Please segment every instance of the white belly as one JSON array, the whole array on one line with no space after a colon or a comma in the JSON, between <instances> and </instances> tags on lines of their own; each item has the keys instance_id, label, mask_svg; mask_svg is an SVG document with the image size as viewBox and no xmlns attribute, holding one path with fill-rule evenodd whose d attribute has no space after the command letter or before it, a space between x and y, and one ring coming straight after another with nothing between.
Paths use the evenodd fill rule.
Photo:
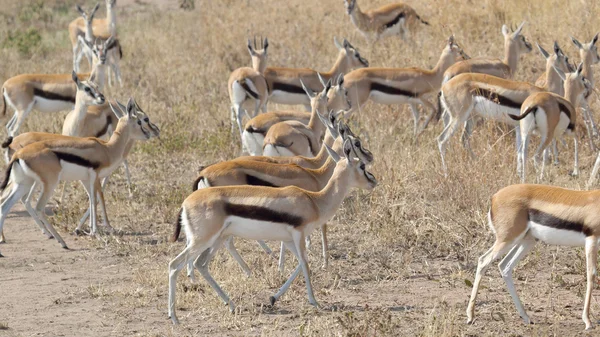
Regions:
<instances>
[{"instance_id":1,"label":"white belly","mask_svg":"<svg viewBox=\"0 0 600 337\"><path fill-rule=\"evenodd\" d=\"M297 105L310 105L310 100L306 94L295 93L291 93L283 91L278 90L274 90L269 98L269 102L274 103L280 104Z\"/></svg>"},{"instance_id":2,"label":"white belly","mask_svg":"<svg viewBox=\"0 0 600 337\"><path fill-rule=\"evenodd\" d=\"M70 102L66 101L56 100L50 100L35 95L35 104L34 109L35 109L41 112L50 113L71 110L74 108L74 104Z\"/></svg>"},{"instance_id":3,"label":"white belly","mask_svg":"<svg viewBox=\"0 0 600 337\"><path fill-rule=\"evenodd\" d=\"M535 238L548 244L554 245L573 246L585 246L585 236L582 232L567 230L558 229L538 224L534 222L529 221L528 224L531 233Z\"/></svg>"},{"instance_id":4,"label":"white belly","mask_svg":"<svg viewBox=\"0 0 600 337\"><path fill-rule=\"evenodd\" d=\"M285 241L289 241L292 239L290 230L292 229L292 225L261 221L260 221L234 216L230 216L225 219L225 223L230 223L224 231L222 235L232 235L251 240L264 240Z\"/></svg>"},{"instance_id":5,"label":"white belly","mask_svg":"<svg viewBox=\"0 0 600 337\"><path fill-rule=\"evenodd\" d=\"M511 114L516 116L520 115L520 108L518 109L511 108L497 104L479 96L473 98L475 105L474 109L484 118L495 120L503 123L515 126L519 125L519 122L511 119L507 114Z\"/></svg>"},{"instance_id":6,"label":"white belly","mask_svg":"<svg viewBox=\"0 0 600 337\"><path fill-rule=\"evenodd\" d=\"M382 31L380 37L385 37L397 35L401 34L401 29L405 24L405 19L401 18L396 24Z\"/></svg>"},{"instance_id":7,"label":"white belly","mask_svg":"<svg viewBox=\"0 0 600 337\"><path fill-rule=\"evenodd\" d=\"M378 91L371 91L370 98L375 103L391 105L392 104L406 104L414 100L414 99L406 96L389 94Z\"/></svg>"},{"instance_id":8,"label":"white belly","mask_svg":"<svg viewBox=\"0 0 600 337\"><path fill-rule=\"evenodd\" d=\"M61 181L69 181L90 180L90 173L91 169L87 167L78 165L62 160L60 162L62 168L61 173Z\"/></svg>"}]
</instances>

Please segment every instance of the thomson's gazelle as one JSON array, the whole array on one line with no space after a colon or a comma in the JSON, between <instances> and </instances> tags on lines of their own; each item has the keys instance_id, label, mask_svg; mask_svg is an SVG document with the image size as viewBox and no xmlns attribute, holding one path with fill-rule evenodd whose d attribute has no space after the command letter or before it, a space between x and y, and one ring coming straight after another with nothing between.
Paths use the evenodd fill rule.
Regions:
<instances>
[{"instance_id":1,"label":"thomson's gazelle","mask_svg":"<svg viewBox=\"0 0 600 337\"><path fill-rule=\"evenodd\" d=\"M344 91L339 90L339 86L331 91L329 107L335 110L342 109L347 100L336 96L347 95L351 109L345 113L349 114L359 109L369 100L382 104L409 104L414 117L414 134L418 133L419 114L416 104L420 104L432 111L424 124L425 128L437 110L425 96L436 92L440 89L444 72L461 57L465 57L463 51L454 41L454 37L450 36L435 67L431 70L415 68L367 68L354 70L344 76L343 81Z\"/></svg>"},{"instance_id":2,"label":"thomson's gazelle","mask_svg":"<svg viewBox=\"0 0 600 337\"><path fill-rule=\"evenodd\" d=\"M269 93L267 83L263 75L267 64L267 49L269 44L267 38L260 41L261 46L258 50L255 37L253 47L250 40L248 40L247 48L250 54L252 61L252 68L246 67L236 68L230 75L228 82L228 88L231 105L231 127L233 136L236 121L241 136L242 134L242 124L243 112L251 118L256 116L261 108L265 110ZM251 103L253 103L252 115L248 114L246 107Z\"/></svg>"},{"instance_id":3,"label":"thomson's gazelle","mask_svg":"<svg viewBox=\"0 0 600 337\"><path fill-rule=\"evenodd\" d=\"M565 132L574 139L574 168L573 175L578 175L578 146L575 132L576 120L576 107L582 100L591 87L588 81L582 76L582 65L581 63L576 72L565 75L559 68L554 71L564 80L564 98L554 93L546 92L534 93L523 102L520 116L509 115L513 120L520 121L520 128L522 144L518 151L520 166L521 183L525 183L528 145L530 134L536 130L540 135L540 144L534 156L534 160L543 152L544 156L540 173L540 179L542 178L547 154L547 148L551 141L556 138L560 139Z\"/></svg>"},{"instance_id":4,"label":"thomson's gazelle","mask_svg":"<svg viewBox=\"0 0 600 337\"><path fill-rule=\"evenodd\" d=\"M482 73L504 78L512 78L516 71L519 58L521 54L532 52L532 46L521 33L525 22L522 22L514 32L510 32L506 25L502 25L502 31L504 38L504 50L505 54L504 59L488 58L474 58L456 63L445 72L443 83L445 83L456 76L463 73Z\"/></svg>"},{"instance_id":5,"label":"thomson's gazelle","mask_svg":"<svg viewBox=\"0 0 600 337\"><path fill-rule=\"evenodd\" d=\"M598 40L599 34L596 34L589 43L582 44L575 38L571 37L572 41L579 50L581 61L584 63L583 74L590 82L593 90L595 85L594 74L591 66L600 62L600 57L598 53L596 44ZM593 137L597 136L598 132L596 124L593 118L593 114L589 106L588 100L591 94L591 90L586 97L586 100L582 102L582 107L584 120L588 133L590 144L593 149L597 149L593 141Z\"/></svg>"},{"instance_id":6,"label":"thomson's gazelle","mask_svg":"<svg viewBox=\"0 0 600 337\"><path fill-rule=\"evenodd\" d=\"M379 8L363 12L358 5L356 0L344 0L346 11L355 27L364 35L367 40L376 41L381 37L396 35L400 35L402 39L406 39L416 28L419 23L429 25L429 23L421 18L411 6L401 2L395 3L383 6Z\"/></svg>"},{"instance_id":7,"label":"thomson's gazelle","mask_svg":"<svg viewBox=\"0 0 600 337\"><path fill-rule=\"evenodd\" d=\"M79 72L81 58L85 55L88 61L88 65L92 68L92 56L89 50L85 49L82 42L86 42L90 44L94 43L93 27L92 26L93 19L100 5L101 4L97 3L90 13L86 13L78 4L76 7L77 11L79 12L85 24L84 37L80 36L82 35L77 36L77 42L74 53L73 58L73 69L77 72ZM82 51L80 48L84 48Z\"/></svg>"},{"instance_id":8,"label":"thomson's gazelle","mask_svg":"<svg viewBox=\"0 0 600 337\"><path fill-rule=\"evenodd\" d=\"M303 88L310 99L312 112L308 124L292 120L278 123L271 126L265 135L263 142L263 152L265 156L294 156L298 155L310 157L317 154L321 146L321 140L327 127L321 122L322 117L318 111L327 111L327 93L330 87L329 81L322 91L315 93L310 89L305 87L303 82L301 81Z\"/></svg>"},{"instance_id":9,"label":"thomson's gazelle","mask_svg":"<svg viewBox=\"0 0 600 337\"><path fill-rule=\"evenodd\" d=\"M304 275L307 289L309 302L314 306L318 306L312 289L305 245L305 237L333 217L346 195L354 187L372 190L377 184L375 177L365 169L365 164L355 157L349 140L344 145L345 158L341 158L334 151L327 149L336 164L332 177L324 188L318 192L310 192L294 186L280 188L253 186L240 186L218 187L198 190L188 196L183 203L177 219L171 241L176 241L183 227L187 237L191 238L183 251L169 263L169 293L168 314L174 324L178 323L175 307L177 277L182 268L191 260L209 284L229 307L232 312L235 308L234 304L211 276L208 268L210 262L225 240L232 236L253 240L271 240L282 241L297 257L299 265L282 287L271 299L272 306L280 296L282 296L302 270Z\"/></svg>"},{"instance_id":10,"label":"thomson's gazelle","mask_svg":"<svg viewBox=\"0 0 600 337\"><path fill-rule=\"evenodd\" d=\"M577 191L542 185L511 185L500 190L491 198L491 205L488 215L488 223L496 237L494 245L479 258L473 287L467 310L468 324L474 321L474 307L481 280L490 264L494 261L506 254L498 266L519 314L528 325L531 321L517 294L512 276L512 271L523 257L533 248L537 240L553 245L572 246L585 246L587 284L582 317L587 329L593 328L589 315L592 292L597 272L598 241L600 234L600 219L597 215L600 208L600 191Z\"/></svg>"},{"instance_id":11,"label":"thomson's gazelle","mask_svg":"<svg viewBox=\"0 0 600 337\"><path fill-rule=\"evenodd\" d=\"M265 77L267 81L270 93L269 102L274 103L292 105L304 105L307 110L310 110L310 101L303 90L300 80L302 80L305 86L314 92L320 92L323 88L322 81L319 77L319 74L325 82L335 78L355 68L369 67L368 61L361 56L356 48L351 45L345 38L341 45L334 36L334 43L339 51L337 59L330 71L326 72L318 72L312 69L306 68L290 68L268 67L265 72Z\"/></svg>"}]
</instances>

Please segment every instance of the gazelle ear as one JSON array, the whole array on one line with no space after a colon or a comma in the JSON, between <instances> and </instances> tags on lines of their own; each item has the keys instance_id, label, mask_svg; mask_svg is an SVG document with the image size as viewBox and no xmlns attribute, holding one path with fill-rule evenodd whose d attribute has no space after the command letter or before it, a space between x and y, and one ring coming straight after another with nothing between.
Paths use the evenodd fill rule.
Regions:
<instances>
[{"instance_id":1,"label":"gazelle ear","mask_svg":"<svg viewBox=\"0 0 600 337\"><path fill-rule=\"evenodd\" d=\"M514 32L513 35L512 33L513 38L517 37L521 32L523 28L526 23L526 21L523 21L519 26Z\"/></svg>"},{"instance_id":2,"label":"gazelle ear","mask_svg":"<svg viewBox=\"0 0 600 337\"><path fill-rule=\"evenodd\" d=\"M336 163L340 161L341 158L340 157L333 149L326 144L323 144L325 147L329 155Z\"/></svg>"},{"instance_id":3,"label":"gazelle ear","mask_svg":"<svg viewBox=\"0 0 600 337\"><path fill-rule=\"evenodd\" d=\"M132 97L130 97L127 104L127 113L129 117L132 117L134 114L135 107L134 105L134 101Z\"/></svg>"},{"instance_id":4,"label":"gazelle ear","mask_svg":"<svg viewBox=\"0 0 600 337\"><path fill-rule=\"evenodd\" d=\"M552 66L555 71L563 81L566 81L566 76L564 72L560 69L556 67L553 64Z\"/></svg>"},{"instance_id":5,"label":"gazelle ear","mask_svg":"<svg viewBox=\"0 0 600 337\"><path fill-rule=\"evenodd\" d=\"M591 45L595 45L598 40L599 34L598 32L593 38L591 42Z\"/></svg>"},{"instance_id":6,"label":"gazelle ear","mask_svg":"<svg viewBox=\"0 0 600 337\"><path fill-rule=\"evenodd\" d=\"M553 44L554 52L554 53L558 55L563 54L563 53L558 44L557 41L554 41L554 46Z\"/></svg>"},{"instance_id":7,"label":"gazelle ear","mask_svg":"<svg viewBox=\"0 0 600 337\"><path fill-rule=\"evenodd\" d=\"M540 52L545 59L548 59L550 56L548 52L540 45L536 41L536 44Z\"/></svg>"},{"instance_id":8,"label":"gazelle ear","mask_svg":"<svg viewBox=\"0 0 600 337\"><path fill-rule=\"evenodd\" d=\"M339 74L337 81L337 85L340 86L344 83L344 76L343 74Z\"/></svg>"},{"instance_id":9,"label":"gazelle ear","mask_svg":"<svg viewBox=\"0 0 600 337\"><path fill-rule=\"evenodd\" d=\"M571 36L571 39L573 43L577 48L582 49L583 49L583 46L578 40Z\"/></svg>"},{"instance_id":10,"label":"gazelle ear","mask_svg":"<svg viewBox=\"0 0 600 337\"><path fill-rule=\"evenodd\" d=\"M263 45L263 50L266 51L269 45L267 37L265 37Z\"/></svg>"},{"instance_id":11,"label":"gazelle ear","mask_svg":"<svg viewBox=\"0 0 600 337\"><path fill-rule=\"evenodd\" d=\"M346 158L349 162L350 163L352 163L353 148L351 143L350 139L346 139L343 144L343 151Z\"/></svg>"},{"instance_id":12,"label":"gazelle ear","mask_svg":"<svg viewBox=\"0 0 600 337\"><path fill-rule=\"evenodd\" d=\"M122 118L124 115L124 114L120 107L122 104L116 100L117 106L113 105L114 104L110 101L108 102L111 109L115 115L118 119Z\"/></svg>"},{"instance_id":13,"label":"gazelle ear","mask_svg":"<svg viewBox=\"0 0 600 337\"><path fill-rule=\"evenodd\" d=\"M84 16L86 15L84 10L82 9L80 5L76 5L76 9L80 14L80 15Z\"/></svg>"},{"instance_id":14,"label":"gazelle ear","mask_svg":"<svg viewBox=\"0 0 600 337\"><path fill-rule=\"evenodd\" d=\"M80 87L80 81L78 77L76 72L73 69L72 74L72 78L75 83L76 83L77 87Z\"/></svg>"},{"instance_id":15,"label":"gazelle ear","mask_svg":"<svg viewBox=\"0 0 600 337\"><path fill-rule=\"evenodd\" d=\"M99 8L100 7L100 3L97 3L91 12L91 13L89 17L90 22L93 18L96 12Z\"/></svg>"},{"instance_id":16,"label":"gazelle ear","mask_svg":"<svg viewBox=\"0 0 600 337\"><path fill-rule=\"evenodd\" d=\"M326 87L326 84L322 76L319 72L317 72L317 76L320 82L323 86L324 87Z\"/></svg>"},{"instance_id":17,"label":"gazelle ear","mask_svg":"<svg viewBox=\"0 0 600 337\"><path fill-rule=\"evenodd\" d=\"M455 38L454 40L454 35L451 35L448 39L448 45L452 46L454 44Z\"/></svg>"},{"instance_id":18,"label":"gazelle ear","mask_svg":"<svg viewBox=\"0 0 600 337\"><path fill-rule=\"evenodd\" d=\"M509 28L505 25L503 25L502 28L502 33L505 37L510 34Z\"/></svg>"},{"instance_id":19,"label":"gazelle ear","mask_svg":"<svg viewBox=\"0 0 600 337\"><path fill-rule=\"evenodd\" d=\"M342 50L340 49L345 49L338 41L336 37L334 35L334 45L335 45L337 49Z\"/></svg>"},{"instance_id":20,"label":"gazelle ear","mask_svg":"<svg viewBox=\"0 0 600 337\"><path fill-rule=\"evenodd\" d=\"M106 48L113 43L114 39L115 39L113 35L111 35L104 43L104 47Z\"/></svg>"},{"instance_id":21,"label":"gazelle ear","mask_svg":"<svg viewBox=\"0 0 600 337\"><path fill-rule=\"evenodd\" d=\"M256 54L252 46L251 41L249 38L248 41L247 48L251 56L254 56Z\"/></svg>"},{"instance_id":22,"label":"gazelle ear","mask_svg":"<svg viewBox=\"0 0 600 337\"><path fill-rule=\"evenodd\" d=\"M136 112L143 112L143 111L137 102L135 98L133 98L133 101Z\"/></svg>"},{"instance_id":23,"label":"gazelle ear","mask_svg":"<svg viewBox=\"0 0 600 337\"><path fill-rule=\"evenodd\" d=\"M307 95L311 98L315 97L315 93L309 88L307 88L301 78L300 81L300 82L303 89Z\"/></svg>"},{"instance_id":24,"label":"gazelle ear","mask_svg":"<svg viewBox=\"0 0 600 337\"><path fill-rule=\"evenodd\" d=\"M581 74L583 70L583 62L581 62L578 67L576 73L577 76L579 77Z\"/></svg>"},{"instance_id":25,"label":"gazelle ear","mask_svg":"<svg viewBox=\"0 0 600 337\"><path fill-rule=\"evenodd\" d=\"M126 111L126 109L127 109L125 105L124 105L118 101L116 101L117 104L121 111Z\"/></svg>"},{"instance_id":26,"label":"gazelle ear","mask_svg":"<svg viewBox=\"0 0 600 337\"><path fill-rule=\"evenodd\" d=\"M329 123L328 120L317 111L317 115L319 119L323 124L324 125L328 127L329 127Z\"/></svg>"}]
</instances>

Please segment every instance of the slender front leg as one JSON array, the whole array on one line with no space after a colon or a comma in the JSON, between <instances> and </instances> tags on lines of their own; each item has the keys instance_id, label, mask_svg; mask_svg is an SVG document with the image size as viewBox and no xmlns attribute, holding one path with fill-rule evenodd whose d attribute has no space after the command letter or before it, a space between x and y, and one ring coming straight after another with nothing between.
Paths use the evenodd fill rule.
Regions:
<instances>
[{"instance_id":1,"label":"slender front leg","mask_svg":"<svg viewBox=\"0 0 600 337\"><path fill-rule=\"evenodd\" d=\"M97 231L96 224L97 215L96 210L96 202L95 179L95 174L91 173L92 176L89 182L90 186L89 200L90 204L90 211L91 209L90 216L90 235L96 235Z\"/></svg>"},{"instance_id":2,"label":"slender front leg","mask_svg":"<svg viewBox=\"0 0 600 337\"><path fill-rule=\"evenodd\" d=\"M250 269L243 259L239 254L233 243L233 236L229 236L225 241L225 247L240 266L248 278L251 274L251 270Z\"/></svg>"},{"instance_id":3,"label":"slender front leg","mask_svg":"<svg viewBox=\"0 0 600 337\"><path fill-rule=\"evenodd\" d=\"M578 176L579 174L578 168L579 164L578 155L578 143L577 136L573 131L574 149L574 167L573 174L574 176Z\"/></svg>"},{"instance_id":4,"label":"slender front leg","mask_svg":"<svg viewBox=\"0 0 600 337\"><path fill-rule=\"evenodd\" d=\"M593 169L587 184L587 188L591 187L592 185L595 181L597 175L600 168L600 153L598 153Z\"/></svg>"},{"instance_id":5,"label":"slender front leg","mask_svg":"<svg viewBox=\"0 0 600 337\"><path fill-rule=\"evenodd\" d=\"M322 225L322 254L324 262L323 263L323 269L328 269L328 260L329 256L328 251L327 227L326 223Z\"/></svg>"},{"instance_id":6,"label":"slender front leg","mask_svg":"<svg viewBox=\"0 0 600 337\"><path fill-rule=\"evenodd\" d=\"M223 242L223 238L219 237L212 246L198 257L194 263L194 265L209 284L217 293L221 298L226 305L229 305L230 312L234 313L235 306L228 296L221 288L218 284L212 277L209 272L209 264L212 259L222 244Z\"/></svg>"},{"instance_id":7,"label":"slender front leg","mask_svg":"<svg viewBox=\"0 0 600 337\"><path fill-rule=\"evenodd\" d=\"M419 128L418 128L420 116L420 114L417 108L415 103L410 103L409 105L411 112L413 116L413 124L414 122L413 131L415 137L416 135L417 137Z\"/></svg>"},{"instance_id":8,"label":"slender front leg","mask_svg":"<svg viewBox=\"0 0 600 337\"><path fill-rule=\"evenodd\" d=\"M257 242L262 249L269 255L271 255L273 253L272 251L264 241L260 240L257 241Z\"/></svg>"},{"instance_id":9,"label":"slender front leg","mask_svg":"<svg viewBox=\"0 0 600 337\"><path fill-rule=\"evenodd\" d=\"M123 161L123 165L127 181L128 187L129 198L132 198L133 196L132 189L131 176L128 164L128 162L125 158ZM108 178L107 176L106 180ZM104 187L104 186L105 185L101 186Z\"/></svg>"},{"instance_id":10,"label":"slender front leg","mask_svg":"<svg viewBox=\"0 0 600 337\"><path fill-rule=\"evenodd\" d=\"M281 273L283 273L285 268L285 252L286 246L283 241L282 243L281 241L280 252L279 260L278 264L278 268Z\"/></svg>"},{"instance_id":11,"label":"slender front leg","mask_svg":"<svg viewBox=\"0 0 600 337\"><path fill-rule=\"evenodd\" d=\"M103 218L103 226L105 230L111 233L114 232L114 228L110 225L109 220L107 214L103 191L100 181L100 179L96 178L95 181L95 188L100 206Z\"/></svg>"},{"instance_id":12,"label":"slender front leg","mask_svg":"<svg viewBox=\"0 0 600 337\"><path fill-rule=\"evenodd\" d=\"M596 271L597 254L598 248L597 246L598 242L598 237L592 235L586 238L585 246L587 271L587 284L586 293L584 301L584 307L582 315L582 318L586 326L586 330L590 330L593 326L590 320L589 315L590 306L593 287L594 281L595 283Z\"/></svg>"},{"instance_id":13,"label":"slender front leg","mask_svg":"<svg viewBox=\"0 0 600 337\"><path fill-rule=\"evenodd\" d=\"M306 249L305 244L304 236L300 233L293 233L294 244L295 245L289 248L294 248L294 250L290 249L295 254L298 259L304 275L308 295L309 303L316 307L319 307L319 305L314 296L314 295L310 278L310 270L307 261Z\"/></svg>"}]
</instances>

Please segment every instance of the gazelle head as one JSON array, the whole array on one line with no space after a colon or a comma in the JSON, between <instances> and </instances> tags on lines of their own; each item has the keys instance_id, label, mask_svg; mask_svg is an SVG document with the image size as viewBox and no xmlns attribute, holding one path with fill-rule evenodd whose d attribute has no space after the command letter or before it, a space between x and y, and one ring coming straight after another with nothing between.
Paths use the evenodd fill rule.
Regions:
<instances>
[{"instance_id":1,"label":"gazelle head","mask_svg":"<svg viewBox=\"0 0 600 337\"><path fill-rule=\"evenodd\" d=\"M98 2L89 14L83 10L81 6L77 5L76 6L77 11L78 11L83 18L87 24L91 25L95 14L96 12L99 8L100 4Z\"/></svg>"},{"instance_id":2,"label":"gazelle head","mask_svg":"<svg viewBox=\"0 0 600 337\"><path fill-rule=\"evenodd\" d=\"M137 125L141 125L142 130L148 133L151 136L148 138L159 137L160 135L160 128L150 121L149 117L141 108L134 97L133 101L135 116L142 123ZM121 103L117 101L115 101L121 111L127 111L127 107Z\"/></svg>"},{"instance_id":3,"label":"gazelle head","mask_svg":"<svg viewBox=\"0 0 600 337\"><path fill-rule=\"evenodd\" d=\"M355 135L347 124L342 121L340 121L338 125L338 132L343 141L350 140L354 150L359 159L366 164L372 163L374 159L372 152L365 148L359 137Z\"/></svg>"},{"instance_id":4,"label":"gazelle head","mask_svg":"<svg viewBox=\"0 0 600 337\"><path fill-rule=\"evenodd\" d=\"M502 32L504 36L505 40L505 46L510 47L507 49L512 49L516 48L517 54L518 55L524 54L528 53L532 51L532 45L526 40L525 36L521 35L521 32L526 22L524 21L515 29L511 32L507 26L505 25L502 26Z\"/></svg>"},{"instance_id":5,"label":"gazelle head","mask_svg":"<svg viewBox=\"0 0 600 337\"><path fill-rule=\"evenodd\" d=\"M598 40L599 34L597 33L589 43L582 44L578 40L573 37L571 37L573 44L579 49L581 58L583 62L587 62L587 64L595 64L600 62L600 57L598 54L596 43Z\"/></svg>"},{"instance_id":6,"label":"gazelle head","mask_svg":"<svg viewBox=\"0 0 600 337\"><path fill-rule=\"evenodd\" d=\"M90 80L80 81L75 71L72 71L72 80L76 83L77 89L76 98L76 102L81 102L87 106L96 105L100 105L105 103L105 99L104 95L100 92L96 83Z\"/></svg>"},{"instance_id":7,"label":"gazelle head","mask_svg":"<svg viewBox=\"0 0 600 337\"><path fill-rule=\"evenodd\" d=\"M93 58L93 62L100 62L98 63L105 66L107 58L107 53L109 48L114 41L114 36L109 36L111 37L103 42L101 40L100 42L96 41L92 43L80 37L79 38L81 43L83 43L85 47L92 51Z\"/></svg>"},{"instance_id":8,"label":"gazelle head","mask_svg":"<svg viewBox=\"0 0 600 337\"><path fill-rule=\"evenodd\" d=\"M590 81L586 79L583 75L583 62L581 62L577 68L575 72L565 74L563 71L556 67L554 68L564 82L565 96L569 98L576 97L577 101L584 99L591 92L592 88ZM578 102L571 101L575 106Z\"/></svg>"},{"instance_id":9,"label":"gazelle head","mask_svg":"<svg viewBox=\"0 0 600 337\"><path fill-rule=\"evenodd\" d=\"M315 93L312 89L306 87L302 79L300 79L301 85L305 92L309 96L312 111L327 111L328 96L327 95L331 87L330 80L325 84L323 90Z\"/></svg>"},{"instance_id":10,"label":"gazelle head","mask_svg":"<svg viewBox=\"0 0 600 337\"><path fill-rule=\"evenodd\" d=\"M352 13L356 6L356 0L344 0L344 5L346 10L349 15Z\"/></svg>"},{"instance_id":11,"label":"gazelle head","mask_svg":"<svg viewBox=\"0 0 600 337\"><path fill-rule=\"evenodd\" d=\"M377 180L371 173L366 170L366 164L360 160L357 156L351 141L348 138L343 145L344 158L341 157L327 145L325 145L328 152L331 157L336 163L336 167L335 171L339 171L343 175L347 174L349 178L347 181L348 187L357 187L363 189L371 190L375 188L377 184Z\"/></svg>"},{"instance_id":12,"label":"gazelle head","mask_svg":"<svg viewBox=\"0 0 600 337\"><path fill-rule=\"evenodd\" d=\"M129 131L130 138L134 140L147 140L153 137L153 132L143 126L145 123L141 120L136 108L137 104L131 96L128 101L127 106L123 109L124 106L118 101L114 104L109 101L109 104L113 112L119 119L119 124L125 124L125 128Z\"/></svg>"},{"instance_id":13,"label":"gazelle head","mask_svg":"<svg viewBox=\"0 0 600 337\"><path fill-rule=\"evenodd\" d=\"M560 48L557 42L555 41L553 46L554 52L551 56L542 46L537 43L536 44L540 52L545 59L548 67L549 66L555 67L560 69L564 72L568 72L570 71L568 62L568 58L566 56Z\"/></svg>"},{"instance_id":14,"label":"gazelle head","mask_svg":"<svg viewBox=\"0 0 600 337\"><path fill-rule=\"evenodd\" d=\"M461 47L457 44L455 40L454 35L451 35L448 39L447 43L442 53L442 58L453 64L458 61L463 60L469 59L469 56L465 54Z\"/></svg>"},{"instance_id":15,"label":"gazelle head","mask_svg":"<svg viewBox=\"0 0 600 337\"><path fill-rule=\"evenodd\" d=\"M359 54L358 50L353 46L344 38L342 45L338 42L336 37L334 37L334 43L340 52L344 52L346 57L345 58L346 65L348 69L360 68L369 66L369 62Z\"/></svg>"},{"instance_id":16,"label":"gazelle head","mask_svg":"<svg viewBox=\"0 0 600 337\"><path fill-rule=\"evenodd\" d=\"M348 111L352 108L347 89L343 86L344 80L343 74L340 74L336 81L336 85L331 88L327 94L328 98L328 110L341 110Z\"/></svg>"},{"instance_id":17,"label":"gazelle head","mask_svg":"<svg viewBox=\"0 0 600 337\"><path fill-rule=\"evenodd\" d=\"M268 40L265 36L264 41L261 36L259 45L257 45L256 35L255 37L253 46L249 38L248 41L247 47L251 57L252 61L252 67L257 71L262 74L266 70L268 56L267 51L269 45Z\"/></svg>"}]
</instances>

